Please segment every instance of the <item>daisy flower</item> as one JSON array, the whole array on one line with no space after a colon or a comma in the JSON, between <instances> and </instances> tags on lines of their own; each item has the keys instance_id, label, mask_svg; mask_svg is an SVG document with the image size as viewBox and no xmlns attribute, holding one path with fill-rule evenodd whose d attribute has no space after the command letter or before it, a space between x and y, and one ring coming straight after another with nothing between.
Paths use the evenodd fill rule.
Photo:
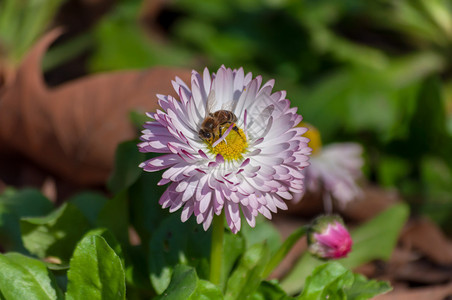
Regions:
<instances>
[{"instance_id":1,"label":"daisy flower","mask_svg":"<svg viewBox=\"0 0 452 300\"><path fill-rule=\"evenodd\" d=\"M219 215L224 212L228 225L233 233L237 233L241 227L241 213L250 226L254 227L256 215L261 214L268 218L279 209L288 209L285 200L291 200L293 193L303 193L303 178L302 169L308 165L308 156L311 150L307 145L309 139L302 136L308 129L297 126L302 119L295 108L291 108L284 91L272 92L274 79L263 84L260 75L253 79L251 73L245 74L243 69L233 70L223 66L215 73L211 74L207 67L202 74L192 71L191 88L178 77L172 83L179 99L164 95L157 95L161 108L154 113L147 114L153 121L146 122L139 146L140 152L156 152L164 155L142 162L139 167L150 172L166 169L158 185L168 184L168 188L161 197L159 203L171 212L181 209L181 219L184 223L190 216L194 215L198 224L202 223L206 231L209 227L215 214Z\"/></svg>"},{"instance_id":2,"label":"daisy flower","mask_svg":"<svg viewBox=\"0 0 452 300\"><path fill-rule=\"evenodd\" d=\"M357 181L362 177L361 169L364 162L362 156L363 149L358 143L336 143L322 146L319 131L310 124L302 123L310 130L304 135L310 139L309 145L313 150L310 161L310 166L304 170L306 190L314 193L321 191L323 195L325 211L332 212L332 201L335 199L340 208L344 208L350 201L357 199L362 195L362 191ZM302 198L304 194L299 194L294 196L297 201Z\"/></svg>"}]
</instances>

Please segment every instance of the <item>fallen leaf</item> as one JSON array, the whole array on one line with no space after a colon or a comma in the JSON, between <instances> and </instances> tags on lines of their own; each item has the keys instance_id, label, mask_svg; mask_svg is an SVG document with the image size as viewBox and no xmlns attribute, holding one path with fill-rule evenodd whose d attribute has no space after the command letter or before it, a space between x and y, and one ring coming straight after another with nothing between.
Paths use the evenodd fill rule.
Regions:
<instances>
[{"instance_id":1,"label":"fallen leaf","mask_svg":"<svg viewBox=\"0 0 452 300\"><path fill-rule=\"evenodd\" d=\"M339 213L344 217L353 221L362 222L370 219L377 215L396 203L400 202L401 200L395 191L391 191L385 190L379 187L375 186L368 185L363 188L363 196L361 199L348 203L347 206Z\"/></svg>"},{"instance_id":2,"label":"fallen leaf","mask_svg":"<svg viewBox=\"0 0 452 300\"><path fill-rule=\"evenodd\" d=\"M402 281L407 281L413 283L427 284L431 285L435 284L439 284L447 282L452 278L452 268L440 268L429 263L425 261L417 261L415 262L407 263L391 272L395 280Z\"/></svg>"},{"instance_id":3,"label":"fallen leaf","mask_svg":"<svg viewBox=\"0 0 452 300\"><path fill-rule=\"evenodd\" d=\"M422 288L407 289L407 290L404 289L400 291L396 288L392 291L386 294L374 297L373 300L414 300L412 299L421 300L435 300L448 299L445 297L452 296L452 283L449 284L438 286Z\"/></svg>"},{"instance_id":4,"label":"fallen leaf","mask_svg":"<svg viewBox=\"0 0 452 300\"><path fill-rule=\"evenodd\" d=\"M448 240L446 236L441 231L435 223L425 218L420 218L411 221L402 233L400 239L401 243L406 247L412 247L422 253L432 261L438 264L452 265L452 241Z\"/></svg>"},{"instance_id":5,"label":"fallen leaf","mask_svg":"<svg viewBox=\"0 0 452 300\"><path fill-rule=\"evenodd\" d=\"M129 121L128 116L131 110L142 112L152 111L157 108L156 94L174 94L171 83L175 76L181 77L184 81L189 82L190 71L185 69L156 68L136 71L125 71L92 75L52 88L47 87L43 81L40 63L43 54L54 39L61 34L61 29L55 29L46 34L28 54L17 71L13 83L6 85L0 95L0 152L6 148L21 153L42 167L65 179L81 185L103 185L112 168L115 149L119 143L136 137L136 131Z\"/></svg>"}]
</instances>

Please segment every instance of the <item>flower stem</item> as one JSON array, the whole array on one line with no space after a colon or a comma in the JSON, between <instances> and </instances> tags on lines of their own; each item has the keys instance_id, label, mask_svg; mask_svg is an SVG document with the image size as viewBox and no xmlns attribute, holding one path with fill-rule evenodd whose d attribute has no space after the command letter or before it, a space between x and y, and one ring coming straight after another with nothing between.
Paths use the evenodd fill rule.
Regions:
<instances>
[{"instance_id":1,"label":"flower stem","mask_svg":"<svg viewBox=\"0 0 452 300\"><path fill-rule=\"evenodd\" d=\"M223 248L224 226L224 212L219 215L214 215L212 228L213 226L211 245L210 268L210 281L215 284L219 286L222 271L223 257Z\"/></svg>"}]
</instances>

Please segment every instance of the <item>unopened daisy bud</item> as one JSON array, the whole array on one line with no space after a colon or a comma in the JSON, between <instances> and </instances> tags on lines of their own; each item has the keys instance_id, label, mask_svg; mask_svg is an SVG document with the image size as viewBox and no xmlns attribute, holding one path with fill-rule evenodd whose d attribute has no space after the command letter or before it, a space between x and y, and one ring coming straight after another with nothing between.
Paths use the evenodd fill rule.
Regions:
<instances>
[{"instance_id":1,"label":"unopened daisy bud","mask_svg":"<svg viewBox=\"0 0 452 300\"><path fill-rule=\"evenodd\" d=\"M314 255L322 259L339 259L347 256L351 249L352 243L351 237L348 231L345 227L340 217L335 215L331 215L329 216L321 216L314 220L308 231L308 239L309 251Z\"/></svg>"}]
</instances>

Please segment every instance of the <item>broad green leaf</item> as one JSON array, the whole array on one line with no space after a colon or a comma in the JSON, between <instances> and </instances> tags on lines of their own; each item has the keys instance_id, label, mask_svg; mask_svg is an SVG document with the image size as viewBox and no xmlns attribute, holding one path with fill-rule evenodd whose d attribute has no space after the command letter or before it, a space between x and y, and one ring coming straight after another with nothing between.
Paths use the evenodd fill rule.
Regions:
<instances>
[{"instance_id":1,"label":"broad green leaf","mask_svg":"<svg viewBox=\"0 0 452 300\"><path fill-rule=\"evenodd\" d=\"M61 291L57 286L54 277L48 270L43 262L17 253L9 253L5 255L0 254L0 292L3 297L2 299L10 300L23 299L40 299L44 300L55 299L63 299L63 295Z\"/></svg>"},{"instance_id":2,"label":"broad green leaf","mask_svg":"<svg viewBox=\"0 0 452 300\"><path fill-rule=\"evenodd\" d=\"M300 238L306 234L306 227L301 227L294 232L287 238L274 255L272 255L270 260L267 265L264 271L263 276L264 278L268 276L279 263L286 257L287 253L291 250L294 245Z\"/></svg>"},{"instance_id":3,"label":"broad green leaf","mask_svg":"<svg viewBox=\"0 0 452 300\"><path fill-rule=\"evenodd\" d=\"M184 265L178 265L174 268L174 272L169 285L162 295L157 298L159 300L177 300L181 299L194 300L212 300L223 299L223 296L220 290L213 284L207 281L198 279L195 268Z\"/></svg>"},{"instance_id":4,"label":"broad green leaf","mask_svg":"<svg viewBox=\"0 0 452 300\"><path fill-rule=\"evenodd\" d=\"M27 188L25 189L11 192L7 194L0 196L0 203L6 207L20 217L29 217L42 216L47 214L53 209L53 205L39 190Z\"/></svg>"},{"instance_id":5,"label":"broad green leaf","mask_svg":"<svg viewBox=\"0 0 452 300\"><path fill-rule=\"evenodd\" d=\"M45 217L25 218L21 219L20 224L24 245L30 253L34 254L41 258L52 256L58 257L64 261L68 261L72 254L74 247L80 239L90 227L89 222L75 205L68 203L64 203L61 207Z\"/></svg>"},{"instance_id":6,"label":"broad green leaf","mask_svg":"<svg viewBox=\"0 0 452 300\"><path fill-rule=\"evenodd\" d=\"M363 276L358 274L354 274L349 270L337 262L330 262L317 267L313 272L306 280L304 291L296 298L300 300L316 300L329 299L360 300L369 299L377 295L389 291L391 288L387 282L382 282L374 280L368 280Z\"/></svg>"},{"instance_id":7,"label":"broad green leaf","mask_svg":"<svg viewBox=\"0 0 452 300\"><path fill-rule=\"evenodd\" d=\"M99 236L103 238L118 256L121 260L123 266L125 266L125 260L124 253L121 247L121 246L112 233L105 228L98 228L93 230L92 230L85 234L86 235L82 238L84 239L90 236Z\"/></svg>"},{"instance_id":8,"label":"broad green leaf","mask_svg":"<svg viewBox=\"0 0 452 300\"><path fill-rule=\"evenodd\" d=\"M409 214L409 210L407 204L398 204L389 208L380 214L351 232L353 243L352 249L347 258L337 260L343 265L351 269L367 262L377 259L388 260L394 248L401 229L407 219ZM300 259L288 275L282 280L281 285L286 292L290 294L294 294L302 289L304 281L314 268L322 264L323 262L306 253Z\"/></svg>"},{"instance_id":9,"label":"broad green leaf","mask_svg":"<svg viewBox=\"0 0 452 300\"><path fill-rule=\"evenodd\" d=\"M68 272L68 286L66 296L66 300L84 300L88 299L92 300L103 299L126 299L125 272L120 258L103 237L95 235L88 235L80 241L75 250L70 262L70 268Z\"/></svg>"},{"instance_id":10,"label":"broad green leaf","mask_svg":"<svg viewBox=\"0 0 452 300\"><path fill-rule=\"evenodd\" d=\"M53 204L37 190L31 189L16 190L11 188L4 191L0 196L0 239L2 242L2 246L5 251L16 251L24 254L28 253L23 244L20 231L20 225L19 221L20 217L32 217L45 215L51 212Z\"/></svg>"},{"instance_id":11,"label":"broad green leaf","mask_svg":"<svg viewBox=\"0 0 452 300\"><path fill-rule=\"evenodd\" d=\"M89 221L92 226L96 224L98 216L100 212L108 200L106 197L99 193L89 192L84 192L74 195L76 196L71 197L68 201L75 205L83 214Z\"/></svg>"},{"instance_id":12,"label":"broad green leaf","mask_svg":"<svg viewBox=\"0 0 452 300\"><path fill-rule=\"evenodd\" d=\"M5 251L14 251L22 253L27 255L28 252L24 247L21 236L19 218L16 214L0 203L0 238L2 246Z\"/></svg>"},{"instance_id":13,"label":"broad green leaf","mask_svg":"<svg viewBox=\"0 0 452 300\"><path fill-rule=\"evenodd\" d=\"M282 288L281 288L276 280L271 280L273 281L262 281L256 293L251 296L249 300L294 300L295 298L288 296Z\"/></svg>"},{"instance_id":14,"label":"broad green leaf","mask_svg":"<svg viewBox=\"0 0 452 300\"><path fill-rule=\"evenodd\" d=\"M265 243L256 244L248 249L243 255L236 268L229 279L227 285L225 295L225 300L241 299L245 299L256 292L263 278L262 275L269 258L269 251Z\"/></svg>"},{"instance_id":15,"label":"broad green leaf","mask_svg":"<svg viewBox=\"0 0 452 300\"><path fill-rule=\"evenodd\" d=\"M215 285L209 281L200 279L198 283L197 287L195 291L192 295L191 300L195 300L199 299L200 300L221 300L224 298L222 293L220 289Z\"/></svg>"},{"instance_id":16,"label":"broad green leaf","mask_svg":"<svg viewBox=\"0 0 452 300\"><path fill-rule=\"evenodd\" d=\"M303 300L340 299L347 300L344 290L344 288L352 286L354 279L353 274L347 269L337 262L330 262L332 263L327 263L316 268L310 276L306 279L305 286L302 293L297 299Z\"/></svg>"},{"instance_id":17,"label":"broad green leaf","mask_svg":"<svg viewBox=\"0 0 452 300\"><path fill-rule=\"evenodd\" d=\"M401 203L392 206L361 226L354 230L353 230L351 234L353 242L352 251L348 256L340 261L343 265L349 268L353 268L375 259L380 259L385 260L389 259L396 244L401 229L406 222L409 215L409 207L405 204Z\"/></svg>"},{"instance_id":18,"label":"broad green leaf","mask_svg":"<svg viewBox=\"0 0 452 300\"><path fill-rule=\"evenodd\" d=\"M372 280L368 280L363 276L359 274L354 274L354 280L353 284L350 288L346 290L347 298L349 300L359 300L370 299L375 296L388 292L392 289L388 282Z\"/></svg>"},{"instance_id":19,"label":"broad green leaf","mask_svg":"<svg viewBox=\"0 0 452 300\"><path fill-rule=\"evenodd\" d=\"M139 152L137 145L137 141L127 141L119 144L116 150L115 156L115 160L114 169L107 183L108 189L115 194L131 186L138 178L143 171L137 166L145 160L145 155Z\"/></svg>"},{"instance_id":20,"label":"broad green leaf","mask_svg":"<svg viewBox=\"0 0 452 300\"><path fill-rule=\"evenodd\" d=\"M129 211L127 195L126 191L124 190L114 196L114 198L108 200L104 206L101 210L98 215L97 223L96 223L98 227L105 227L110 230L113 234L118 240L122 245L128 244L129 240L128 230L129 222Z\"/></svg>"},{"instance_id":21,"label":"broad green leaf","mask_svg":"<svg viewBox=\"0 0 452 300\"><path fill-rule=\"evenodd\" d=\"M169 286L174 267L179 264L191 265L197 267L198 275L202 278L207 278L209 270L207 262L210 254L210 232L205 232L200 225L197 224L191 219L184 223L182 223L178 214L173 214L166 218L154 233L149 243L149 267L151 284L159 295Z\"/></svg>"}]
</instances>

